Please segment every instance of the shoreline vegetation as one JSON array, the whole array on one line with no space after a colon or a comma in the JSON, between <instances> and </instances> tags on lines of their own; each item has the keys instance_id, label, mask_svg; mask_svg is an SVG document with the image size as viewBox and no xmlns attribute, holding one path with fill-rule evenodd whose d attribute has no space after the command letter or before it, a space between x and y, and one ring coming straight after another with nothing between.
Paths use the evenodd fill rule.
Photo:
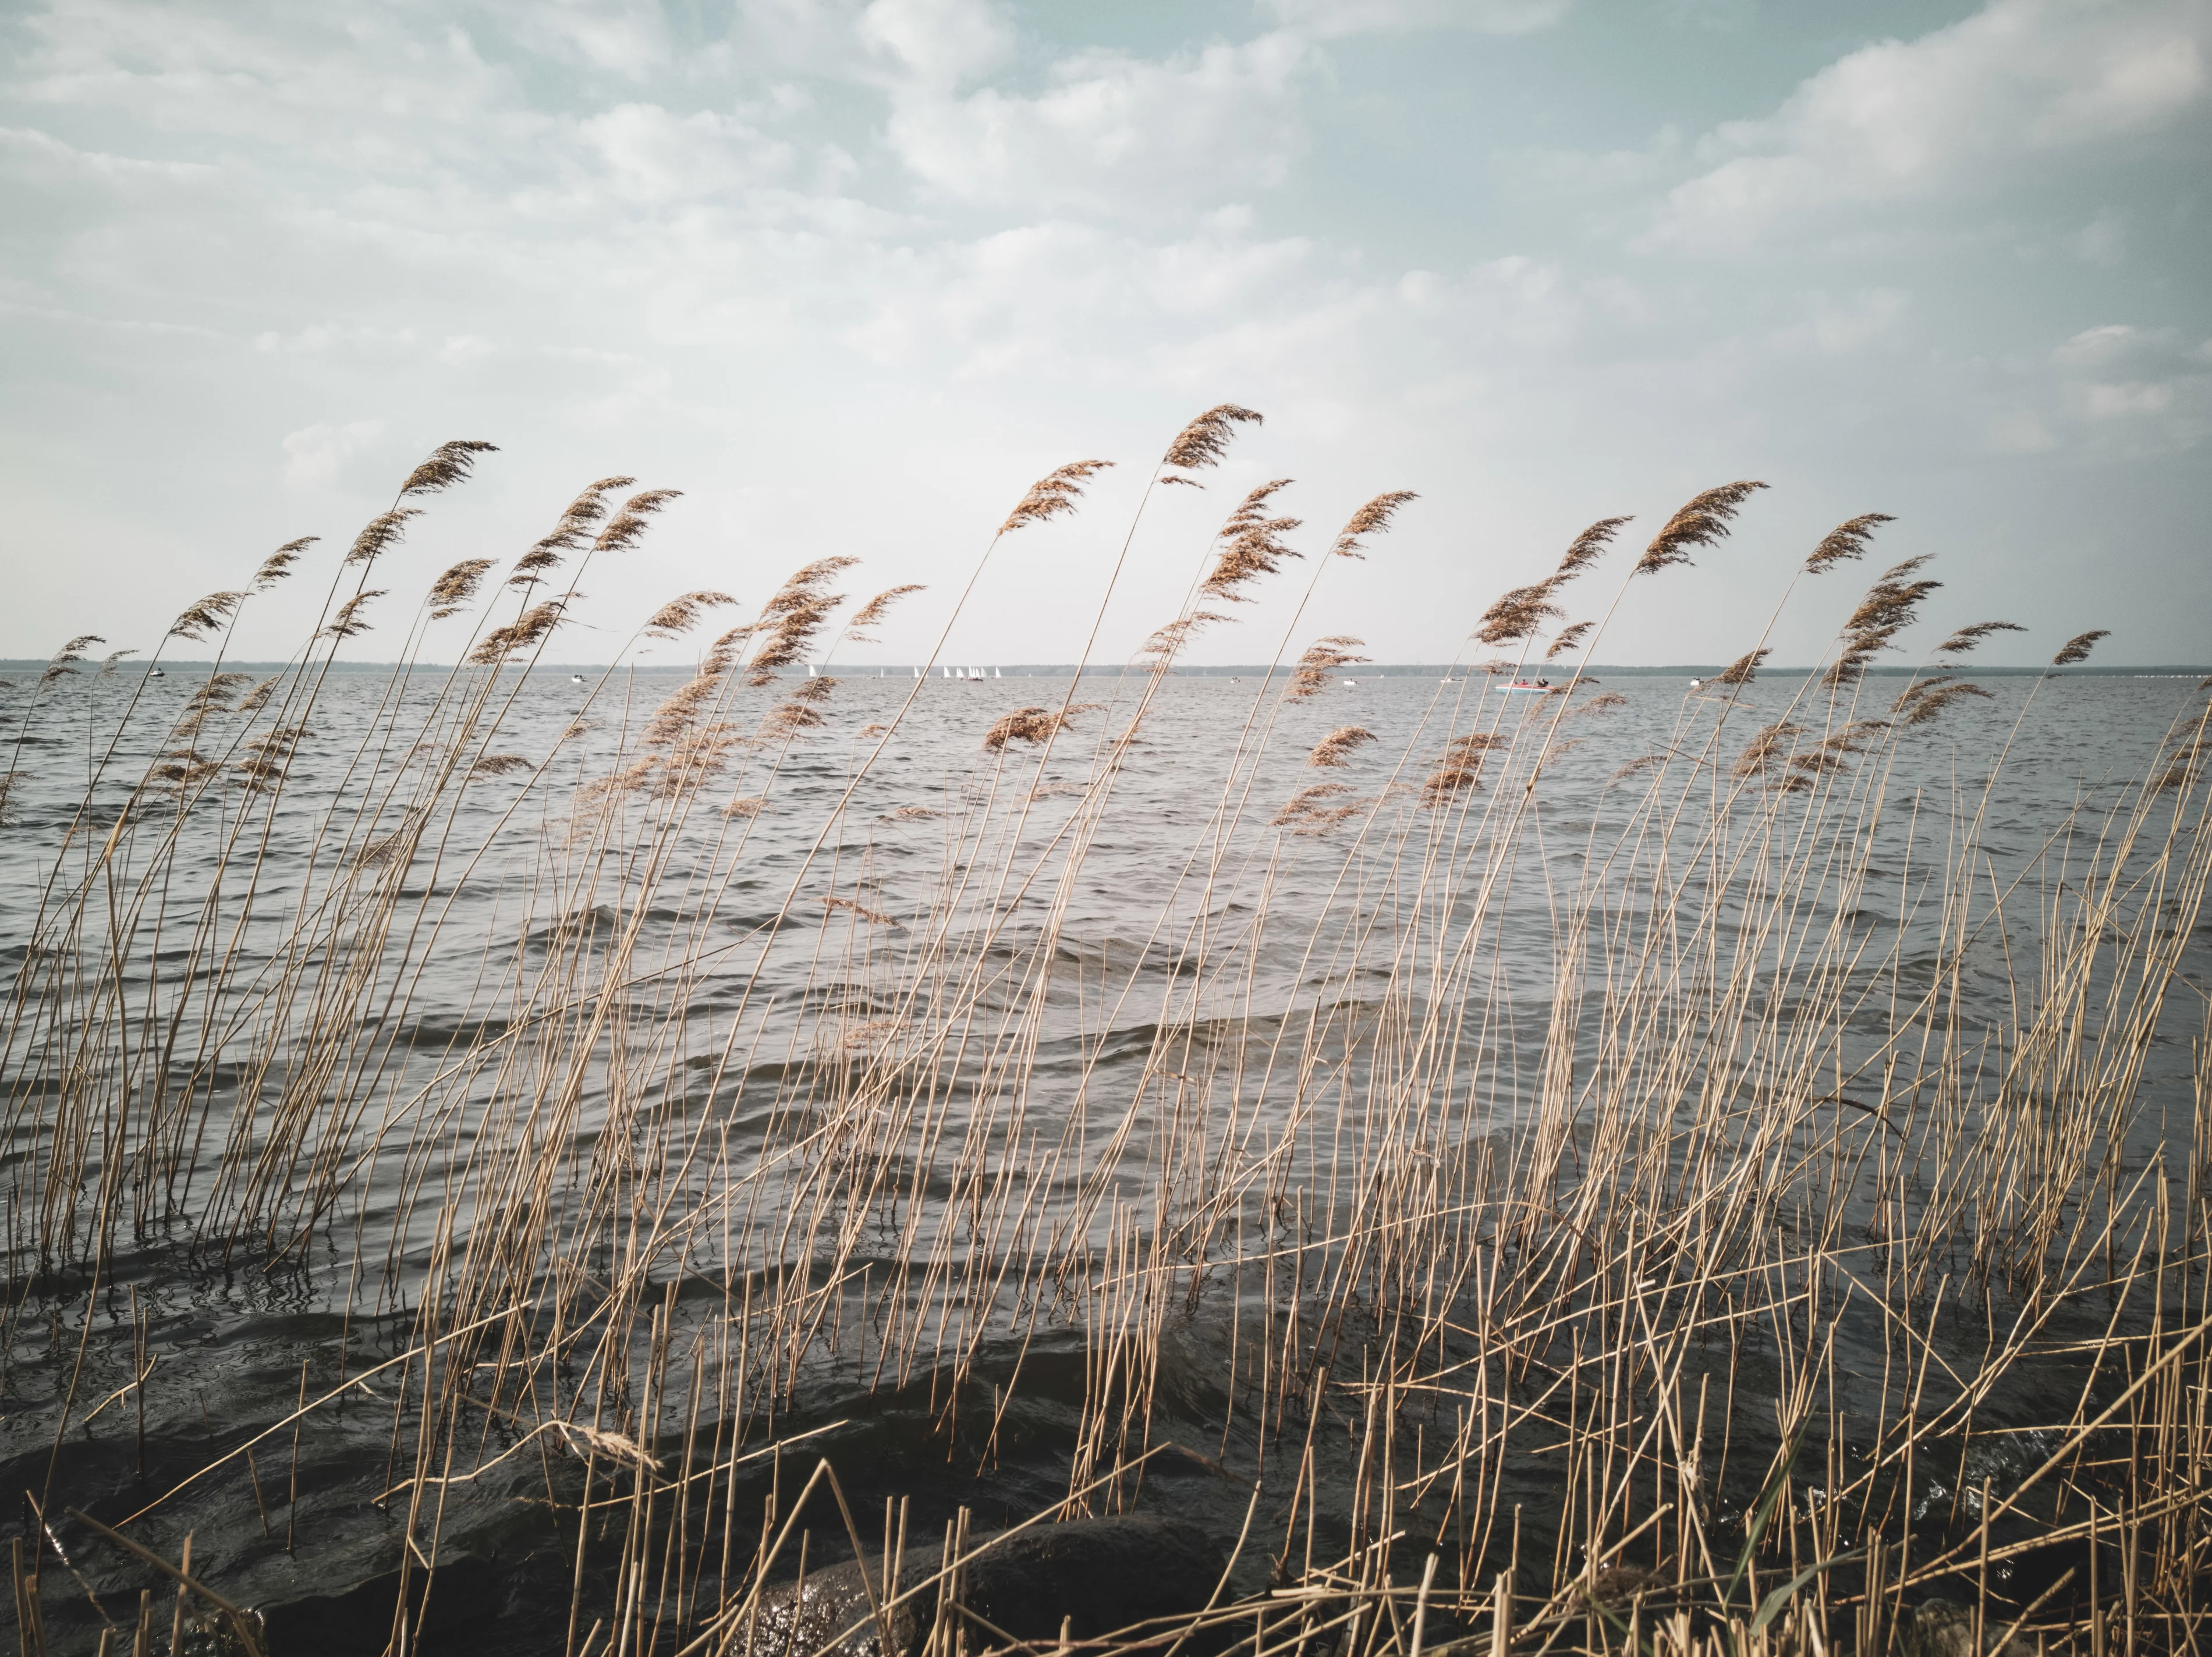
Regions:
<instances>
[{"instance_id":1,"label":"shoreline vegetation","mask_svg":"<svg viewBox=\"0 0 2212 1657\"><path fill-rule=\"evenodd\" d=\"M6 942L3 1414L15 1626L25 1654L308 1650L337 1626L370 1650L806 1657L778 1596L848 1559L861 1608L810 1649L1044 1652L1055 1636L993 1627L961 1594L992 1533L1129 1513L1206 1516L1224 1569L1205 1602L1133 1629L1065 1628L1057 1650L1273 1657L2198 1649L2212 1515L2212 1006L2202 982L2212 708L2199 684L2140 774L2053 799L2045 822L1992 809L2002 779L2039 763L2039 717L2105 635L2084 631L1955 759L1943 744L1994 701L1966 668L2006 620L1961 627L1890 673L1938 580L1916 558L1871 575L1881 513L1841 524L1777 580L1836 619L1828 657L1793 677L1753 638L1641 750L1589 771L1626 701L1592 665L1611 616L1727 537L1764 484L1721 483L1656 525L1598 519L1545 580L1499 594L1401 750L1321 714L1319 693L1374 665L1314 622L1339 582L1381 578L1401 490L1303 548L1279 479L1235 501L1142 653L978 725L942 775L880 793L927 678L863 725L842 713L837 659L917 588L848 594L857 559L815 559L748 610L720 591L676 595L632 639L697 646L697 664L639 698L620 656L534 747L521 696L599 570L642 559L673 491L600 479L517 557L459 562L418 596L378 588L379 562L492 446L437 449L346 549L290 543L179 616L149 677L87 634L8 689L0 815L21 931ZM1305 595L1220 732L1218 776L1133 899L1097 889L1103 849L1166 833L1129 805L1167 716L1158 688L1263 583ZM281 670L230 665L222 648L260 592L327 581L313 634ZM1082 499L1100 460L1040 478L989 539L945 616ZM1200 486L1261 416L1224 404L1175 436L1146 489ZM1483 661L1553 681L1548 696L1486 696ZM1124 563L1093 572L1092 641ZM374 628L395 665L340 662Z\"/></svg>"}]
</instances>

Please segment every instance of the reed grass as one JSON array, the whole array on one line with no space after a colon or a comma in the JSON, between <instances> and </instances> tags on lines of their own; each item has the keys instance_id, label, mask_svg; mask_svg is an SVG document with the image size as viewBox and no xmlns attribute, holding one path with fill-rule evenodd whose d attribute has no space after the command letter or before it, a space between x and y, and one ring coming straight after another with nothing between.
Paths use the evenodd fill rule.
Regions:
<instances>
[{"instance_id":1,"label":"reed grass","mask_svg":"<svg viewBox=\"0 0 2212 1657\"><path fill-rule=\"evenodd\" d=\"M1060 1484L1035 1520L1144 1505L1173 1463L1228 1483L1244 1516L1229 1578L1203 1613L1060 1649L1341 1654L2198 1648L2212 1436L2212 1019L2186 969L2212 866L2201 693L2143 774L2025 828L1987 812L2033 716L1932 774L1922 750L1986 692L1940 666L1878 706L1865 673L1936 587L1907 560L1844 612L1832 655L1783 707L1750 706L1761 642L1606 785L1561 774L1625 699L1578 676L1532 708L1448 682L1400 752L1311 708L1360 641L1289 637L1246 704L1205 820L1100 924L1098 848L1147 831L1118 795L1149 764L1169 674L1194 632L1296 559L1275 480L1246 495L1193 566L1187 602L1106 697L979 719L966 762L925 782L886 777L928 680L866 730L842 714L835 682L787 671L917 589L894 586L836 627L848 556L805 565L657 702L626 663L601 677L550 748L522 752L520 699L594 559L639 556L671 492L600 479L488 589L490 560L454 565L425 592L392 672L341 710L331 668L392 595L368 581L429 495L464 483L488 444L440 448L349 546L296 659L258 687L217 665L179 705L73 684L81 637L22 698L2 802L81 749L83 775L5 832L35 903L7 983L4 1375L11 1435L40 1434L12 1564L22 1649L147 1653L258 1638L212 1534L314 1561L325 1529L301 1447L396 1533L395 1651L422 1651L448 1546L521 1511L563 1563L564 1657L760 1651L767 1586L835 1552L876 1557L872 1621L928 1595L930 1657L1005 1647L957 1599L986 1527L965 1505L925 1531L891 1473L839 1459L849 1423L891 1400L924 1417L951 1466L988 1470L1018 1426ZM146 1420L185 1421L193 1350L158 1338L142 1296L187 1280L319 1310L326 1330L283 1357L285 1411L209 1426L192 1468L148 1472ZM1532 648L1626 520L1607 518L1476 618L1473 643ZM1677 580L1764 485L1739 482L1693 497L1623 574ZM252 593L311 566L305 540L182 612L170 638L227 643ZM1176 436L1152 482L1196 486L1258 416L1224 404ZM1077 512L1095 460L1033 485L990 543ZM2149 1074L2193 1018L2188 1120L2148 1121ZM632 641L688 638L729 595L693 591L662 604ZM1883 514L1839 525L1796 572L1818 579L1865 554ZM1329 550L1365 556L1411 495L1362 507ZM130 1440L136 1472L85 1488L99 1447ZM1589 662L1605 625L1581 622L1544 653ZM2007 622L1957 631L1934 653L1954 665Z\"/></svg>"}]
</instances>

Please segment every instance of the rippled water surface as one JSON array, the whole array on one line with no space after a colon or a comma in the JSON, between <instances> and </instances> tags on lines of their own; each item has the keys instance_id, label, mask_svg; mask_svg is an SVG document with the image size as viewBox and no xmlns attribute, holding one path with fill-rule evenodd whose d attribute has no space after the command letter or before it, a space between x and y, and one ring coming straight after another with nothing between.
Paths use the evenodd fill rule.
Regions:
<instances>
[{"instance_id":1,"label":"rippled water surface","mask_svg":"<svg viewBox=\"0 0 2212 1657\"><path fill-rule=\"evenodd\" d=\"M2125 833L2140 786L2202 706L2194 678L1989 678L1990 694L1876 750L1845 750L1844 828L1802 835L1769 784L1737 774L1746 743L1783 718L1819 736L1840 727L1801 677L1765 676L1733 704L1654 675L1608 678L1620 704L1587 715L1486 681L1370 677L1286 705L1257 678L1087 676L1086 711L1047 752L984 737L1018 708L1057 708L1066 680L851 677L817 707L823 722L759 740L762 715L798 682L744 691L695 789L632 772L672 674L513 680L457 749L444 675L331 676L293 740L280 796L217 786L196 806L149 889L136 881L169 798L130 786L177 746L176 721L201 681L88 677L54 690L28 719L13 695L20 773L0 846L0 961L16 991L8 1032L9 1272L0 1443L58 1650L95 1648L153 1579L61 1515L77 1508L198 1569L241 1603L333 1595L396 1568L410 1542L492 1564L450 1592L500 1619L472 1626L483 1651L555 1651L625 1591L603 1567L575 1561L578 1492L614 1488L556 1415L620 1429L667 1462L702 1433L727 1463L682 1521L749 1557L763 1500L829 1454L868 1539L887 1496L911 1496L917 1535L967 1504L991 1524L1065 1497L1084 1468L1170 1444L1148 1465L1135 1503L1200 1516L1226 1545L1251 1514L1278 1523L1318 1444L1316 1480L1360 1429L1357 1398L1335 1396L1317 1429L1268 1410L1281 1307L1321 1290L1332 1237L1388 1191L1447 1192L1518 1150L1547 1089L1589 1106L1554 1156L1559 1190L1593 1178L1610 1120L1577 1090L1607 1075L1654 1121L1707 1085L1711 1060L1674 1071L1592 1010L1824 952L1851 983L1823 1061L1854 1101L1808 1134L1883 1138L1916 1071L1940 1057L1921 1037L1900 1044L1911 1003L1947 982L1954 1072L1995 1085L2039 954L2087 870ZM2184 928L2106 1171L2115 1190L2162 1167L2179 1180L2194 1126L2193 1041L2202 1033L2207 931L2178 885L2166 920ZM1170 1236L1188 1251L1144 1415L1107 1433L1097 1412L1117 1250ZM529 1338L554 1357L426 1437L407 1423L434 1375L406 1355L527 1304ZM2063 1364L2021 1364L1990 1417L2027 1424L2072 1406ZM1481 784L1442 804L1422 792L1448 737L1488 733ZM1837 1321L1837 1363L1883 1372L1885 1323L1868 1297ZM1273 1237L1312 1240L1316 1283L1292 1292L1240 1263ZM210 716L195 750L235 768L275 712ZM1434 1257L1481 1261L1506 1245L1507 1219L1484 1219ZM1751 1345L1746 1435L1788 1365ZM79 1122L61 1104L73 1065L115 1077ZM1401 1430L1445 1439L1461 1403L1418 1399ZM1305 764L1332 730L1371 733L1340 771ZM1501 1511L1556 1502L1540 1472L1516 1469ZM1716 851L1711 824L1736 814L1781 825ZM1959 1352L1986 1350L1997 1314L1946 1325ZM1941 1185L1942 1149L1912 1140L1916 1193ZM763 1332L799 1284L818 1326ZM1877 678L1859 693L1863 715L1885 712L1903 682ZM539 1185L500 1147L542 1138ZM2124 854L2154 879L2166 826ZM619 1319L626 1382L594 1356ZM1656 935L1700 932L1706 956L1659 950ZM1320 780L1306 815L1270 826L1287 800ZM487 1375L515 1354L469 1349Z\"/></svg>"}]
</instances>

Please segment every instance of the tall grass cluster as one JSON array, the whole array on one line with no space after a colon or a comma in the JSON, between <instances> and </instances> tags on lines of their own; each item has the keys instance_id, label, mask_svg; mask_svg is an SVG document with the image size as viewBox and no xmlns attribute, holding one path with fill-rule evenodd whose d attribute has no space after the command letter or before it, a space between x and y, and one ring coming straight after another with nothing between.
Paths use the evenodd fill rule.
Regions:
<instances>
[{"instance_id":1,"label":"tall grass cluster","mask_svg":"<svg viewBox=\"0 0 2212 1657\"><path fill-rule=\"evenodd\" d=\"M2064 680L1992 725L1961 665L2002 621L1954 632L1911 679L1875 677L1936 586L1913 560L1832 601L1887 520L1855 518L1802 555L1790 602L1834 604L1836 646L1806 680L1759 680L1763 640L1634 751L1611 751L1624 695L1583 674L1614 612L1727 537L1760 484L1701 493L1644 542L1609 518L1468 624L1493 666L1548 664L1551 695L1493 695L1480 665L1443 686L1399 747L1327 705L1362 644L1297 620L1222 733L1213 791L1174 838L1136 804L1188 645L1266 584L1355 580L1412 497L1380 495L1310 558L1271 482L1238 502L1133 666L975 724L955 765L915 781L914 710L954 692L925 678L864 725L834 677L793 671L866 635L909 586L848 603L851 558L810 562L745 615L720 591L676 596L639 633L698 654L680 683L608 671L549 742L517 736L587 572L634 584L664 492L601 479L515 561L459 563L407 610L373 583L413 518L489 446L438 450L336 559L313 638L272 677L216 668L185 688L92 664L88 637L12 693L4 854L28 925L6 956L3 1373L16 1624L25 1653L261 1648L270 1583L346 1571L370 1531L398 1576L390 1649L429 1652L454 1550L523 1537L547 1577L543 1649L575 1657L757 1652L769 1585L854 1552L885 1561L884 1592L931 1595L930 1657L1006 1646L934 1588L998 1526L1173 1503L1217 1514L1231 1568L1205 1611L1069 1648L1340 1654L2198 1648L2212 1460L2212 1013L2186 970L2212 866L2200 695L2142 774L2026 824L1990 816ZM184 611L165 642L223 647L258 592L316 568L299 542ZM1012 508L947 617L1042 525L1077 511L1102 462L1044 477ZM1201 484L1257 415L1224 406L1176 436L1148 488ZM335 716L336 659L372 626L400 664ZM1099 883L1157 835L1141 901ZM269 1407L245 1420L221 1407L244 1363ZM866 1435L889 1412L908 1424L902 1458ZM2180 1032L2194 1068L2153 1087ZM184 1319L179 1283L229 1313Z\"/></svg>"}]
</instances>

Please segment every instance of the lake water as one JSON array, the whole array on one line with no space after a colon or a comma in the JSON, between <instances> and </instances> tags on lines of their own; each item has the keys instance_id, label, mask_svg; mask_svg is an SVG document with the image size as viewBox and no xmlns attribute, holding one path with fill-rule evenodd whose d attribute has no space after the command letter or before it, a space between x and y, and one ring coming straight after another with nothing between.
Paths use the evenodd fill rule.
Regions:
<instances>
[{"instance_id":1,"label":"lake water","mask_svg":"<svg viewBox=\"0 0 2212 1657\"><path fill-rule=\"evenodd\" d=\"M1742 1506L1771 1460L1799 1313L1833 1329L1832 1402L1872 1422L1896 1388L1887 1291L1965 1373L2109 1214L2141 1230L2162 1171L2182 1214L2196 1176L2207 965L2202 780L2145 793L2204 712L2194 677L1996 677L1922 726L1839 736L1905 688L1875 677L1841 708L1799 676L1766 675L1735 698L1632 675L1564 697L1502 695L1490 679L1360 678L1286 704L1279 679L1088 675L1051 746L984 741L1003 716L1067 701L1067 680L844 678L818 703L745 687L648 744L678 675L508 677L482 699L422 671L331 675L307 705L232 687L188 741L175 733L198 678L81 678L9 700L17 780L0 850L0 959L8 974L8 1305L0 1436L54 1650L91 1650L156 1579L59 1513L81 1508L129 1532L246 1605L328 1595L431 1554L494 1562L465 1593L501 1614L465 1636L483 1652L567 1649L639 1592L605 1519L577 1564L578 1492L631 1515L579 1426L634 1439L669 1468L723 1468L666 1490L679 1589L656 1627L672 1651L757 1547L763 1504L830 1456L871 1539L885 1496L909 1496L918 1536L966 1505L995 1525L1096 1488L1102 1502L1189 1513L1219 1536L1311 1523L1338 1552L1389 1528L1366 1505L1380 1376L1409 1513L1491 1574L1520 1503L1531 1562L1572 1552L1556 1474L1526 1441L1442 1518L1418 1487L1489 1397L1472 1380L1510 1324L1546 1375L1623 1327L1593 1287L1630 1266L1666 1320L1722 1293L1741 1325L1683 1372L1726 1377L1738 1439L1708 1496ZM2070 1409L2078 1372L2054 1355L2097 1318L2062 1304L1985 1417L2034 1428ZM185 750L228 769L155 795L131 786ZM1367 731L1339 768L1307 764L1313 745L1346 725ZM257 751L289 768L281 792L243 787ZM849 1551L832 1509L811 1545Z\"/></svg>"}]
</instances>

